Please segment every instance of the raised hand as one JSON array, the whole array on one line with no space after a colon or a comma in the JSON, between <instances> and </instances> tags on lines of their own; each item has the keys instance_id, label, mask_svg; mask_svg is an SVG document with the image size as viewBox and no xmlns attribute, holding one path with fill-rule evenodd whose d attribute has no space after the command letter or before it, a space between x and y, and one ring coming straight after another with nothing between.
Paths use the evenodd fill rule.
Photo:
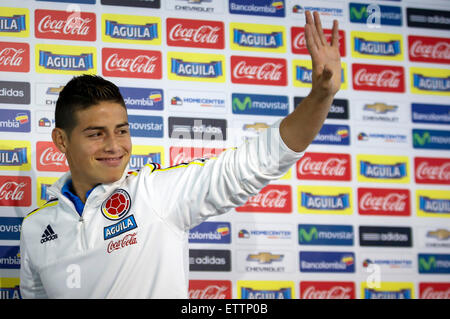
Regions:
<instances>
[{"instance_id":1,"label":"raised hand","mask_svg":"<svg viewBox=\"0 0 450 319\"><path fill-rule=\"evenodd\" d=\"M334 19L333 23L331 43L328 43L324 35L318 11L311 14L310 10L305 12L306 19L305 32L307 48L311 56L313 69L312 70L312 87L311 94L321 97L334 96L341 86L341 65L339 49L338 21Z\"/></svg>"}]
</instances>

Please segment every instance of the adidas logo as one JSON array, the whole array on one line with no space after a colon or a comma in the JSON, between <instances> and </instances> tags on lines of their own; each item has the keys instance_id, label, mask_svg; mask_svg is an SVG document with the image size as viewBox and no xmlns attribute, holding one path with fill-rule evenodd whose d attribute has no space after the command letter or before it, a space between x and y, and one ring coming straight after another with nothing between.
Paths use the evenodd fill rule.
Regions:
<instances>
[{"instance_id":1,"label":"adidas logo","mask_svg":"<svg viewBox=\"0 0 450 319\"><path fill-rule=\"evenodd\" d=\"M42 237L41 241L41 244L58 238L57 234L54 231L50 225L48 225L45 230L41 237Z\"/></svg>"}]
</instances>

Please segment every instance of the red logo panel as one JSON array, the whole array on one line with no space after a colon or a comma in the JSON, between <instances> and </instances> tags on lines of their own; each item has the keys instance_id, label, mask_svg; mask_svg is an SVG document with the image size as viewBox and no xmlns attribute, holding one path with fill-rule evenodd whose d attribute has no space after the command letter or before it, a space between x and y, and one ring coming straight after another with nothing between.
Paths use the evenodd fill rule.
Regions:
<instances>
[{"instance_id":1,"label":"red logo panel","mask_svg":"<svg viewBox=\"0 0 450 319\"><path fill-rule=\"evenodd\" d=\"M423 184L450 184L450 159L442 158L433 158L415 157L414 161L415 165L415 179L416 183Z\"/></svg>"},{"instance_id":2,"label":"red logo panel","mask_svg":"<svg viewBox=\"0 0 450 319\"><path fill-rule=\"evenodd\" d=\"M183 163L188 163L196 159L205 158L217 157L224 149L212 148L205 148L183 147L170 147L170 166L174 166Z\"/></svg>"},{"instance_id":3,"label":"red logo panel","mask_svg":"<svg viewBox=\"0 0 450 319\"><path fill-rule=\"evenodd\" d=\"M390 216L411 216L410 203L410 191L406 189L392 189L370 188L358 188L358 208L360 216L361 215Z\"/></svg>"},{"instance_id":4,"label":"red logo panel","mask_svg":"<svg viewBox=\"0 0 450 319\"><path fill-rule=\"evenodd\" d=\"M355 286L354 282L324 282L302 281L300 284L300 299L355 299Z\"/></svg>"},{"instance_id":5,"label":"red logo panel","mask_svg":"<svg viewBox=\"0 0 450 319\"><path fill-rule=\"evenodd\" d=\"M232 299L232 288L231 281L225 280L189 280L189 299Z\"/></svg>"},{"instance_id":6,"label":"red logo panel","mask_svg":"<svg viewBox=\"0 0 450 319\"><path fill-rule=\"evenodd\" d=\"M292 194L291 187L287 185L268 185L261 190L258 195L250 197L248 201L243 205L236 208L236 212L250 212L273 213L292 213Z\"/></svg>"},{"instance_id":7,"label":"red logo panel","mask_svg":"<svg viewBox=\"0 0 450 319\"><path fill-rule=\"evenodd\" d=\"M6 42L0 42L0 71L15 72L29 72L30 66L30 48L28 43Z\"/></svg>"},{"instance_id":8,"label":"red logo panel","mask_svg":"<svg viewBox=\"0 0 450 319\"><path fill-rule=\"evenodd\" d=\"M231 56L231 62L232 82L240 84L270 85L279 86L287 86L287 67L285 59L251 57L239 56Z\"/></svg>"},{"instance_id":9,"label":"red logo panel","mask_svg":"<svg viewBox=\"0 0 450 319\"><path fill-rule=\"evenodd\" d=\"M65 154L61 153L52 142L45 142L41 141L36 143L36 164L38 171L44 171L65 172L69 170L69 167L66 159Z\"/></svg>"},{"instance_id":10,"label":"red logo panel","mask_svg":"<svg viewBox=\"0 0 450 319\"><path fill-rule=\"evenodd\" d=\"M31 205L31 178L26 176L0 176L0 206L15 206L26 207Z\"/></svg>"},{"instance_id":11,"label":"red logo panel","mask_svg":"<svg viewBox=\"0 0 450 319\"><path fill-rule=\"evenodd\" d=\"M315 180L328 180L347 181L351 181L351 169L350 165L351 161L349 154L319 153L311 153L307 152L296 164L297 176L298 179Z\"/></svg>"},{"instance_id":12,"label":"red logo panel","mask_svg":"<svg viewBox=\"0 0 450 319\"><path fill-rule=\"evenodd\" d=\"M167 43L169 46L188 47L193 47L213 49L224 49L225 45L224 26L223 22L216 21L194 20L167 18L166 22L167 24Z\"/></svg>"},{"instance_id":13,"label":"red logo panel","mask_svg":"<svg viewBox=\"0 0 450 319\"><path fill-rule=\"evenodd\" d=\"M403 67L380 65L358 64L352 64L353 86L355 90L373 91L390 92L401 93L405 92L405 76Z\"/></svg>"},{"instance_id":14,"label":"red logo panel","mask_svg":"<svg viewBox=\"0 0 450 319\"><path fill-rule=\"evenodd\" d=\"M450 283L419 283L419 299L450 299Z\"/></svg>"},{"instance_id":15,"label":"red logo panel","mask_svg":"<svg viewBox=\"0 0 450 319\"><path fill-rule=\"evenodd\" d=\"M429 37L409 35L408 38L408 47L409 57L410 61L419 62L440 63L444 64L446 63L450 63L450 38L445 38Z\"/></svg>"},{"instance_id":16,"label":"red logo panel","mask_svg":"<svg viewBox=\"0 0 450 319\"><path fill-rule=\"evenodd\" d=\"M35 12L35 37L38 38L68 40L85 41L96 41L96 16L94 13L82 12L73 12L37 9Z\"/></svg>"},{"instance_id":17,"label":"red logo panel","mask_svg":"<svg viewBox=\"0 0 450 319\"><path fill-rule=\"evenodd\" d=\"M306 41L305 32L303 27L291 27L291 41L292 53L299 54L310 55L306 46ZM339 30L339 49L341 57L346 57L346 52L345 33L343 30ZM325 37L328 43L331 43L331 36L332 34L331 29L323 29Z\"/></svg>"},{"instance_id":18,"label":"red logo panel","mask_svg":"<svg viewBox=\"0 0 450 319\"><path fill-rule=\"evenodd\" d=\"M139 50L130 49L102 48L102 54L103 76L105 76L135 78L158 79L162 79L162 59L160 51Z\"/></svg>"}]
</instances>

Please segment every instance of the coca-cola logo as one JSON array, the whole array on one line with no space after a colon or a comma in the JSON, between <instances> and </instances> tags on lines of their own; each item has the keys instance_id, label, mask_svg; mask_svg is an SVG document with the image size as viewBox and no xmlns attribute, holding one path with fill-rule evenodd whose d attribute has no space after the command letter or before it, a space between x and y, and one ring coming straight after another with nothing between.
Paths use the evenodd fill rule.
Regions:
<instances>
[{"instance_id":1,"label":"coca-cola logo","mask_svg":"<svg viewBox=\"0 0 450 319\"><path fill-rule=\"evenodd\" d=\"M301 299L355 299L355 288L354 283L350 282L307 282L305 281L300 283Z\"/></svg>"},{"instance_id":2,"label":"coca-cola logo","mask_svg":"<svg viewBox=\"0 0 450 319\"><path fill-rule=\"evenodd\" d=\"M130 49L119 49L103 48L102 51L103 71L103 75L108 76L155 79L162 79L161 52L157 51L132 50Z\"/></svg>"},{"instance_id":3,"label":"coca-cola logo","mask_svg":"<svg viewBox=\"0 0 450 319\"><path fill-rule=\"evenodd\" d=\"M39 9L35 11L35 30L37 38L62 39L66 40L89 41L96 41L96 16L94 13L80 12L71 12L51 10L41 10Z\"/></svg>"},{"instance_id":4,"label":"coca-cola logo","mask_svg":"<svg viewBox=\"0 0 450 319\"><path fill-rule=\"evenodd\" d=\"M215 21L191 20L168 18L167 21L167 44L170 46L193 47L216 49L224 49L224 26L223 22Z\"/></svg>"},{"instance_id":5,"label":"coca-cola logo","mask_svg":"<svg viewBox=\"0 0 450 319\"><path fill-rule=\"evenodd\" d=\"M448 159L432 158L427 158L415 157L415 178L417 183L434 184L450 184L450 162Z\"/></svg>"},{"instance_id":6,"label":"coca-cola logo","mask_svg":"<svg viewBox=\"0 0 450 319\"><path fill-rule=\"evenodd\" d=\"M126 235L122 238L118 240L112 240L108 243L107 248L107 252L110 253L116 250L117 250L133 245L137 244L137 232L129 234Z\"/></svg>"},{"instance_id":7,"label":"coca-cola logo","mask_svg":"<svg viewBox=\"0 0 450 319\"><path fill-rule=\"evenodd\" d=\"M420 294L420 299L450 299L450 284L448 283L421 283L419 284Z\"/></svg>"},{"instance_id":8,"label":"coca-cola logo","mask_svg":"<svg viewBox=\"0 0 450 319\"><path fill-rule=\"evenodd\" d=\"M37 151L36 162L37 160L36 166L39 171L47 171L64 172L69 170L68 162L64 154L60 152L52 142L37 142L36 147Z\"/></svg>"},{"instance_id":9,"label":"coca-cola logo","mask_svg":"<svg viewBox=\"0 0 450 319\"><path fill-rule=\"evenodd\" d=\"M355 90L382 91L393 92L405 92L404 75L404 68L400 67L376 65L354 64L352 65L353 73L353 84Z\"/></svg>"},{"instance_id":10,"label":"coca-cola logo","mask_svg":"<svg viewBox=\"0 0 450 319\"><path fill-rule=\"evenodd\" d=\"M291 35L292 53L310 55L306 45L306 40L305 31L303 27L291 27ZM339 49L341 57L346 57L345 31L339 30L338 40L339 42ZM323 29L326 40L329 43L331 43L332 31L331 29Z\"/></svg>"},{"instance_id":11,"label":"coca-cola logo","mask_svg":"<svg viewBox=\"0 0 450 319\"><path fill-rule=\"evenodd\" d=\"M31 178L22 176L0 176L0 206L31 206Z\"/></svg>"},{"instance_id":12,"label":"coca-cola logo","mask_svg":"<svg viewBox=\"0 0 450 319\"><path fill-rule=\"evenodd\" d=\"M233 83L235 83L269 85L285 86L287 83L286 60L282 59L274 59L250 57L231 56L232 80Z\"/></svg>"},{"instance_id":13,"label":"coca-cola logo","mask_svg":"<svg viewBox=\"0 0 450 319\"><path fill-rule=\"evenodd\" d=\"M450 63L450 39L442 38L430 37L416 36L408 35L409 49L409 57L411 61L421 62L444 63Z\"/></svg>"},{"instance_id":14,"label":"coca-cola logo","mask_svg":"<svg viewBox=\"0 0 450 319\"><path fill-rule=\"evenodd\" d=\"M306 153L297 163L297 178L301 179L318 180L332 180L351 181L350 154L315 153Z\"/></svg>"},{"instance_id":15,"label":"coca-cola logo","mask_svg":"<svg viewBox=\"0 0 450 319\"><path fill-rule=\"evenodd\" d=\"M250 197L246 203L243 206L235 208L237 212L262 212L285 213L290 213L292 209L291 199L292 195L291 187L287 185L269 185L264 188L255 196Z\"/></svg>"},{"instance_id":16,"label":"coca-cola logo","mask_svg":"<svg viewBox=\"0 0 450 319\"><path fill-rule=\"evenodd\" d=\"M231 281L222 281L200 280L189 280L189 288L188 299L231 299Z\"/></svg>"},{"instance_id":17,"label":"coca-cola logo","mask_svg":"<svg viewBox=\"0 0 450 319\"><path fill-rule=\"evenodd\" d=\"M29 72L29 43L20 43L0 42L0 71L15 72Z\"/></svg>"},{"instance_id":18,"label":"coca-cola logo","mask_svg":"<svg viewBox=\"0 0 450 319\"><path fill-rule=\"evenodd\" d=\"M213 157L217 157L224 149L210 148L202 148L180 147L170 147L170 166L178 165L182 163L188 163L196 159L204 159Z\"/></svg>"},{"instance_id":19,"label":"coca-cola logo","mask_svg":"<svg viewBox=\"0 0 450 319\"><path fill-rule=\"evenodd\" d=\"M358 191L359 213L362 215L375 215L398 216L410 216L410 194L409 190L395 189L389 189L359 188Z\"/></svg>"}]
</instances>

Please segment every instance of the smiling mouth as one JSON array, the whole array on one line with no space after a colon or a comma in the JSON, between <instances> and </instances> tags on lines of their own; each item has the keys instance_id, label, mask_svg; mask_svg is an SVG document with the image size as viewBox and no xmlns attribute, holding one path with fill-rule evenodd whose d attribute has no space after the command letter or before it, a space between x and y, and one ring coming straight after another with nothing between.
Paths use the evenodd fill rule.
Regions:
<instances>
[{"instance_id":1,"label":"smiling mouth","mask_svg":"<svg viewBox=\"0 0 450 319\"><path fill-rule=\"evenodd\" d=\"M105 165L114 167L120 165L124 156L123 154L122 156L116 157L98 158L96 159L100 162Z\"/></svg>"}]
</instances>

